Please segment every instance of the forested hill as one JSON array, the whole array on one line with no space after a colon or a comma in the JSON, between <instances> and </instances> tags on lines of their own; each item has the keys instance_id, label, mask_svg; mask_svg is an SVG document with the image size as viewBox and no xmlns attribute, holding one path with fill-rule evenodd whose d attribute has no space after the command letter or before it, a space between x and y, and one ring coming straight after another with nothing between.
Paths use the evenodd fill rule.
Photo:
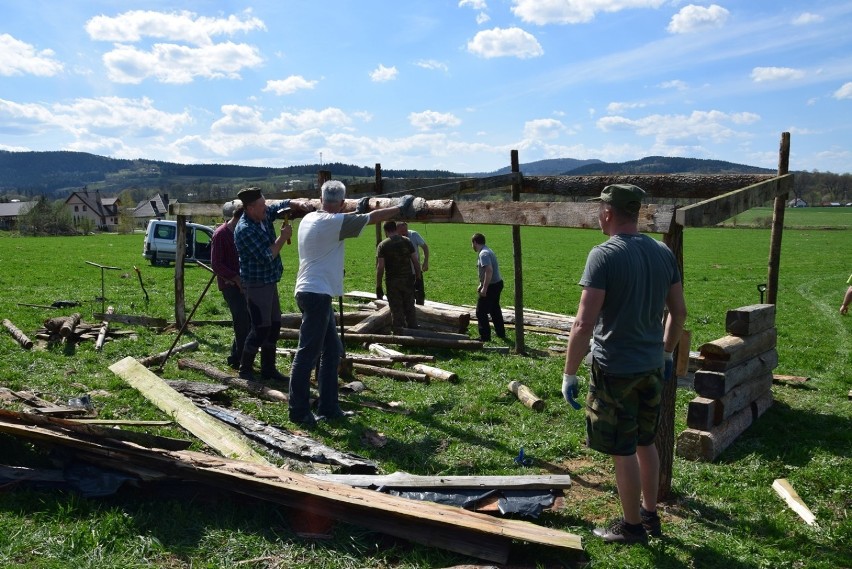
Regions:
<instances>
[{"instance_id":1,"label":"forested hill","mask_svg":"<svg viewBox=\"0 0 852 569\"><path fill-rule=\"evenodd\" d=\"M583 165L562 173L568 175L640 174L675 174L689 173L706 175L719 174L770 174L778 171L769 169L716 160L675 157L649 156L638 160L619 163L612 163L600 162Z\"/></svg>"}]
</instances>

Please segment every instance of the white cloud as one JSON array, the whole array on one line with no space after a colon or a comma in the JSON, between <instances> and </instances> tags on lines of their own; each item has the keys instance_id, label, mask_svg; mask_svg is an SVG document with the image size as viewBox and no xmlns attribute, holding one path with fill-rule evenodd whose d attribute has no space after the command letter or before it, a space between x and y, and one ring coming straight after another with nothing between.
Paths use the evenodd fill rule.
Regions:
<instances>
[{"instance_id":1,"label":"white cloud","mask_svg":"<svg viewBox=\"0 0 852 569\"><path fill-rule=\"evenodd\" d=\"M63 70L63 65L54 59L54 52L49 49L38 51L31 45L21 41L8 34L0 34L0 75L7 76L25 74L40 76L54 76Z\"/></svg>"},{"instance_id":2,"label":"white cloud","mask_svg":"<svg viewBox=\"0 0 852 569\"><path fill-rule=\"evenodd\" d=\"M607 112L614 114L617 113L621 113L627 110L638 108L642 108L646 106L645 103L636 103L616 102L612 102L607 105Z\"/></svg>"},{"instance_id":3,"label":"white cloud","mask_svg":"<svg viewBox=\"0 0 852 569\"><path fill-rule=\"evenodd\" d=\"M458 7L469 7L475 10L482 10L487 9L487 4L485 0L459 0Z\"/></svg>"},{"instance_id":4,"label":"white cloud","mask_svg":"<svg viewBox=\"0 0 852 569\"><path fill-rule=\"evenodd\" d=\"M524 138L532 141L549 140L556 139L567 130L565 126L561 121L554 119L537 119L525 122L523 133Z\"/></svg>"},{"instance_id":5,"label":"white cloud","mask_svg":"<svg viewBox=\"0 0 852 569\"><path fill-rule=\"evenodd\" d=\"M479 32L467 44L468 51L483 58L508 57L515 57L522 59L537 57L543 55L544 51L534 36L519 28L496 28Z\"/></svg>"},{"instance_id":6,"label":"white cloud","mask_svg":"<svg viewBox=\"0 0 852 569\"><path fill-rule=\"evenodd\" d=\"M694 111L688 115L651 115L638 119L630 119L620 116L610 116L599 119L596 124L602 131L632 131L638 135L655 137L658 144L665 144L669 141L693 138L706 139L716 142L723 142L735 137L745 136L743 132L739 132L730 127L729 124L738 125L751 124L760 120L760 116L753 113L727 113L713 110L711 111Z\"/></svg>"},{"instance_id":7,"label":"white cloud","mask_svg":"<svg viewBox=\"0 0 852 569\"><path fill-rule=\"evenodd\" d=\"M672 80L663 82L658 86L664 89L674 89L679 91L683 91L688 89L688 84L681 80Z\"/></svg>"},{"instance_id":8,"label":"white cloud","mask_svg":"<svg viewBox=\"0 0 852 569\"><path fill-rule=\"evenodd\" d=\"M308 89L313 89L319 81L313 80L307 80L303 77L299 75L294 75L282 80L268 80L266 86L261 90L265 92L272 92L277 95L286 95L294 93L299 90Z\"/></svg>"},{"instance_id":9,"label":"white cloud","mask_svg":"<svg viewBox=\"0 0 852 569\"><path fill-rule=\"evenodd\" d=\"M793 19L792 22L795 25L806 25L816 23L820 23L824 20L823 16L807 12L805 12Z\"/></svg>"},{"instance_id":10,"label":"white cloud","mask_svg":"<svg viewBox=\"0 0 852 569\"><path fill-rule=\"evenodd\" d=\"M751 73L752 80L756 82L787 80L793 80L803 78L806 74L802 71L797 69L782 67L754 67Z\"/></svg>"},{"instance_id":11,"label":"white cloud","mask_svg":"<svg viewBox=\"0 0 852 569\"><path fill-rule=\"evenodd\" d=\"M842 99L852 99L852 82L847 82L836 91L833 95L833 97L839 100Z\"/></svg>"},{"instance_id":12,"label":"white cloud","mask_svg":"<svg viewBox=\"0 0 852 569\"><path fill-rule=\"evenodd\" d=\"M448 71L448 67L445 63L435 60L420 60L416 62L415 61L415 65L422 68L430 70L438 70L446 72Z\"/></svg>"},{"instance_id":13,"label":"white cloud","mask_svg":"<svg viewBox=\"0 0 852 569\"><path fill-rule=\"evenodd\" d=\"M512 12L524 22L540 25L555 24L573 24L584 23L592 21L598 12L616 12L627 9L648 8L657 8L664 4L666 0L513 0Z\"/></svg>"},{"instance_id":14,"label":"white cloud","mask_svg":"<svg viewBox=\"0 0 852 569\"><path fill-rule=\"evenodd\" d=\"M192 118L187 111L180 113L170 113L154 108L153 101L147 98L131 99L116 97L102 97L100 98L79 98L68 104L57 104L50 106L38 104L22 104L0 99L0 120L8 126L13 125L24 130L41 131L58 128L71 133L79 139L94 136L110 135L110 133L145 137L172 134L179 131L184 126L192 122Z\"/></svg>"},{"instance_id":15,"label":"white cloud","mask_svg":"<svg viewBox=\"0 0 852 569\"><path fill-rule=\"evenodd\" d=\"M232 15L227 18L217 18L201 17L191 11L183 11L168 13L152 11L132 10L114 17L100 15L89 20L85 26L87 32L92 39L120 43L131 43L140 41L145 37L190 43L201 46L214 44L213 37L219 35L231 36L237 33L266 29L262 20L246 15L245 20Z\"/></svg>"},{"instance_id":16,"label":"white cloud","mask_svg":"<svg viewBox=\"0 0 852 569\"><path fill-rule=\"evenodd\" d=\"M196 77L215 79L223 78L236 79L240 77L239 71L246 67L258 67L263 61L256 48L243 44L227 42L196 48L172 44L155 44L150 51L143 51L130 46L120 45L103 56L110 80L120 83L138 84L149 77L164 83L181 84L190 82Z\"/></svg>"},{"instance_id":17,"label":"white cloud","mask_svg":"<svg viewBox=\"0 0 852 569\"><path fill-rule=\"evenodd\" d=\"M488 14L484 12L481 12L477 15L476 20L477 25L481 25L488 22L491 18Z\"/></svg>"},{"instance_id":18,"label":"white cloud","mask_svg":"<svg viewBox=\"0 0 852 569\"><path fill-rule=\"evenodd\" d=\"M441 113L429 110L421 112L413 112L409 114L409 121L412 126L421 131L429 131L437 128L454 127L461 124L461 120L451 113Z\"/></svg>"},{"instance_id":19,"label":"white cloud","mask_svg":"<svg viewBox=\"0 0 852 569\"><path fill-rule=\"evenodd\" d=\"M691 4L681 9L671 20L667 28L670 33L679 34L692 33L722 27L726 22L730 14L728 10L718 5L714 4L708 7L697 6Z\"/></svg>"},{"instance_id":20,"label":"white cloud","mask_svg":"<svg viewBox=\"0 0 852 569\"><path fill-rule=\"evenodd\" d=\"M396 79L398 72L395 66L390 67L386 67L382 64L379 64L379 66L369 74L372 81L375 82L387 82Z\"/></svg>"}]
</instances>

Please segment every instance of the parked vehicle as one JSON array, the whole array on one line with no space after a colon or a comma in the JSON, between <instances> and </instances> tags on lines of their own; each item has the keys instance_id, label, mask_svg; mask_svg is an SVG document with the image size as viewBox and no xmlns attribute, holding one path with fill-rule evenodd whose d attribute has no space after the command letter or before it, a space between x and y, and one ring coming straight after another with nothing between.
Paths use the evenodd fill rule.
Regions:
<instances>
[{"instance_id":1,"label":"parked vehicle","mask_svg":"<svg viewBox=\"0 0 852 569\"><path fill-rule=\"evenodd\" d=\"M158 220L154 219L148 221L143 247L143 257L149 260L152 266L167 265L175 260L177 244L177 222L173 220ZM211 257L211 248L213 229L207 226L193 223L186 223L186 244L185 261L192 262L198 261L209 262Z\"/></svg>"}]
</instances>

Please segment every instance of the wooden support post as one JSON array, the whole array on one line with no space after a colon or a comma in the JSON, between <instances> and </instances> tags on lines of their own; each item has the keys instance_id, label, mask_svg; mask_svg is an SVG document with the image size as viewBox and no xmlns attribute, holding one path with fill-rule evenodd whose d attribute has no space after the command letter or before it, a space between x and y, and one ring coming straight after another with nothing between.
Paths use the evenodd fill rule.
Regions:
<instances>
[{"instance_id":1,"label":"wooden support post","mask_svg":"<svg viewBox=\"0 0 852 569\"><path fill-rule=\"evenodd\" d=\"M182 327L186 321L185 298L184 275L187 233L186 222L186 216L182 215L178 215L176 224L177 228L176 234L175 279L175 320L178 327Z\"/></svg>"},{"instance_id":2,"label":"wooden support post","mask_svg":"<svg viewBox=\"0 0 852 569\"><path fill-rule=\"evenodd\" d=\"M375 191L376 195L381 195L383 192L382 173L381 164L376 162L375 167ZM383 240L382 225L381 223L375 223L376 241L376 246Z\"/></svg>"},{"instance_id":3,"label":"wooden support post","mask_svg":"<svg viewBox=\"0 0 852 569\"><path fill-rule=\"evenodd\" d=\"M773 219L770 240L770 250L767 283L767 296L766 303L771 304L777 304L777 299L782 239L785 209L789 194L785 193L774 198ZM790 138L790 132L782 132L779 153L778 176L786 175L789 170Z\"/></svg>"},{"instance_id":4,"label":"wooden support post","mask_svg":"<svg viewBox=\"0 0 852 569\"><path fill-rule=\"evenodd\" d=\"M521 229L520 225L512 225L514 271L514 278L515 334L515 348L517 354L525 354L524 324L523 309L523 271L521 237ZM518 150L511 150L511 171L514 173L520 173ZM516 182L512 186L512 201L516 202L520 201L520 194L521 184Z\"/></svg>"},{"instance_id":5,"label":"wooden support post","mask_svg":"<svg viewBox=\"0 0 852 569\"><path fill-rule=\"evenodd\" d=\"M666 381L664 385L661 400L661 405L659 425L655 442L660 460L658 499L663 500L667 499L671 491L675 441L675 418L677 381ZM673 223L670 227L669 232L664 235L664 242L674 254L683 280L683 226ZM683 346L679 343L675 350L674 357L675 361L679 361L681 350L689 351L689 345Z\"/></svg>"}]
</instances>

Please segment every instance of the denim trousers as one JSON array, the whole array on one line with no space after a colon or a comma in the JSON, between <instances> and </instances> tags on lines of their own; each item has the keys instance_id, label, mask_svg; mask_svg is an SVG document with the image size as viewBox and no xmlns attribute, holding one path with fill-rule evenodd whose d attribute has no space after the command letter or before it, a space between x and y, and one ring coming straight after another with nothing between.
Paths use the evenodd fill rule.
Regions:
<instances>
[{"instance_id":1,"label":"denim trousers","mask_svg":"<svg viewBox=\"0 0 852 569\"><path fill-rule=\"evenodd\" d=\"M338 393L338 365L343 352L343 347L335 326L335 317L332 306L332 299L330 295L306 292L300 292L296 294L297 304L302 314L298 348L291 367L289 391L289 415L291 420L299 421L310 413L309 392L311 374L319 360L319 368L317 380L319 395L318 414L332 416L340 413Z\"/></svg>"},{"instance_id":2,"label":"denim trousers","mask_svg":"<svg viewBox=\"0 0 852 569\"><path fill-rule=\"evenodd\" d=\"M232 342L230 355L227 361L238 364L242 354L246 339L251 327L250 317L245 296L237 286L227 286L221 292L231 314L233 324L234 338Z\"/></svg>"},{"instance_id":3,"label":"denim trousers","mask_svg":"<svg viewBox=\"0 0 852 569\"><path fill-rule=\"evenodd\" d=\"M476 314L478 325L478 330L481 338L485 340L490 340L491 336L489 324L489 315L493 324L496 335L501 338L505 337L505 327L502 312L500 305L500 298L504 285L503 280L489 284L484 297L480 296L477 301L476 308Z\"/></svg>"}]
</instances>

